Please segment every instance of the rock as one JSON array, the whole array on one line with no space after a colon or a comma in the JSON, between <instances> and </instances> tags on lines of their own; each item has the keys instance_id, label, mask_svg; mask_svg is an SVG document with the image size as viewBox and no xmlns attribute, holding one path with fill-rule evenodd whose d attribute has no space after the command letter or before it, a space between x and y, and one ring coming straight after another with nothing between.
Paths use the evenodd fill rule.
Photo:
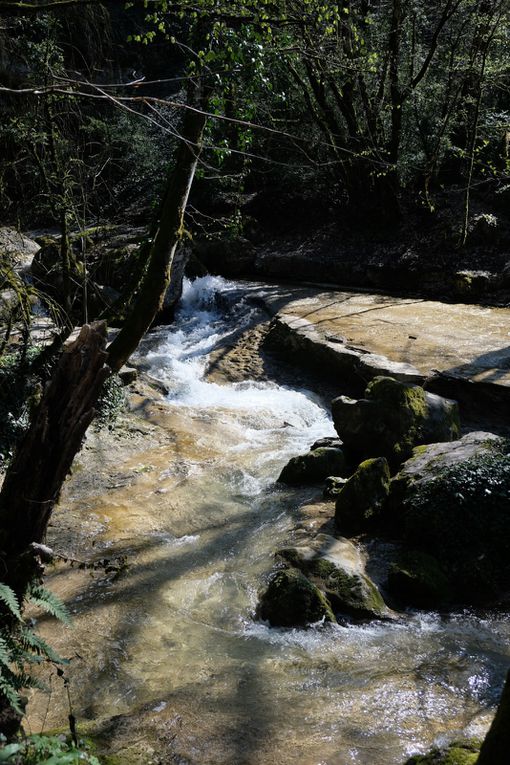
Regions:
<instances>
[{"instance_id":1,"label":"rock","mask_svg":"<svg viewBox=\"0 0 510 765\"><path fill-rule=\"evenodd\" d=\"M405 543L411 547L432 554L448 574L457 601L470 604L489 604L501 597L510 587L510 442L486 433L473 433L449 445L435 444L418 449L391 484L390 512L394 519L394 528L398 529Z\"/></svg>"},{"instance_id":2,"label":"rock","mask_svg":"<svg viewBox=\"0 0 510 765\"><path fill-rule=\"evenodd\" d=\"M390 484L390 472L387 460L383 457L370 459L361 463L355 473L348 480L337 496L335 511L335 525L341 533L348 536L355 535L367 530L379 517L389 494Z\"/></svg>"},{"instance_id":3,"label":"rock","mask_svg":"<svg viewBox=\"0 0 510 765\"><path fill-rule=\"evenodd\" d=\"M189 247L181 246L177 248L172 264L170 282L165 294L162 309L158 317L159 322L164 323L173 321L174 314L182 294L184 274L191 253Z\"/></svg>"},{"instance_id":4,"label":"rock","mask_svg":"<svg viewBox=\"0 0 510 765\"><path fill-rule=\"evenodd\" d=\"M332 437L324 437L314 442L310 448L311 451L324 447L329 447L341 449L342 445L342 441L338 438Z\"/></svg>"},{"instance_id":5,"label":"rock","mask_svg":"<svg viewBox=\"0 0 510 765\"><path fill-rule=\"evenodd\" d=\"M135 368L124 366L118 371L118 376L121 380L122 384L126 386L136 381L138 377L138 370Z\"/></svg>"},{"instance_id":6,"label":"rock","mask_svg":"<svg viewBox=\"0 0 510 765\"><path fill-rule=\"evenodd\" d=\"M474 765L477 761L480 750L480 742L476 740L468 739L454 742L445 748L435 749L425 755L415 755L406 761L406 765ZM499 765L495 761L493 765Z\"/></svg>"},{"instance_id":7,"label":"rock","mask_svg":"<svg viewBox=\"0 0 510 765\"><path fill-rule=\"evenodd\" d=\"M13 228L3 226L0 230L0 255L7 256L8 259L18 273L26 273L30 268L33 259L41 246Z\"/></svg>"},{"instance_id":8,"label":"rock","mask_svg":"<svg viewBox=\"0 0 510 765\"><path fill-rule=\"evenodd\" d=\"M451 601L452 591L449 580L439 563L432 555L418 551L409 551L402 554L397 562L390 567L387 584L388 590L396 600L409 606L420 608L436 608Z\"/></svg>"},{"instance_id":9,"label":"rock","mask_svg":"<svg viewBox=\"0 0 510 765\"><path fill-rule=\"evenodd\" d=\"M464 270L455 273L453 279L453 291L455 295L464 298L476 298L493 289L498 286L498 279L495 274L487 271L480 271Z\"/></svg>"},{"instance_id":10,"label":"rock","mask_svg":"<svg viewBox=\"0 0 510 765\"><path fill-rule=\"evenodd\" d=\"M357 547L346 539L337 539L325 534L319 534L306 545L283 549L277 554L288 563L302 572L325 594L335 614L341 614L357 619L389 618L393 613L387 607L377 587L365 573L364 559Z\"/></svg>"},{"instance_id":11,"label":"rock","mask_svg":"<svg viewBox=\"0 0 510 765\"><path fill-rule=\"evenodd\" d=\"M280 627L304 627L321 621L330 622L337 622L325 596L302 572L295 568L278 571L272 578L266 590L261 597L258 609L258 615L262 620L267 621L273 626Z\"/></svg>"},{"instance_id":12,"label":"rock","mask_svg":"<svg viewBox=\"0 0 510 765\"><path fill-rule=\"evenodd\" d=\"M452 441L460 436L460 424L457 402L425 391L419 386L401 382L389 377L377 377L366 387L365 398L357 401L344 396L337 397L332 403L332 412L335 427L346 448L361 458L385 456L394 467L409 457L414 446L442 441Z\"/></svg>"},{"instance_id":13,"label":"rock","mask_svg":"<svg viewBox=\"0 0 510 765\"><path fill-rule=\"evenodd\" d=\"M345 469L345 459L342 449L331 447L319 447L308 453L292 458L283 469L278 479L279 482L288 484L295 485L319 482L331 475L342 474Z\"/></svg>"},{"instance_id":14,"label":"rock","mask_svg":"<svg viewBox=\"0 0 510 765\"><path fill-rule=\"evenodd\" d=\"M336 499L348 480L349 479L345 478L334 476L327 476L325 486L323 492L323 497L327 499Z\"/></svg>"},{"instance_id":15,"label":"rock","mask_svg":"<svg viewBox=\"0 0 510 765\"><path fill-rule=\"evenodd\" d=\"M272 320L264 345L269 349L275 349L293 363L311 369L315 372L319 369L325 371L331 376L359 385L359 379L371 379L378 375L388 375L407 382L418 383L423 380L423 376L415 366L402 362L393 361L382 355L367 352L363 349L355 348L342 342L326 338L324 334L312 321L294 314L280 312ZM271 302L266 299L266 304L271 312Z\"/></svg>"}]
</instances>

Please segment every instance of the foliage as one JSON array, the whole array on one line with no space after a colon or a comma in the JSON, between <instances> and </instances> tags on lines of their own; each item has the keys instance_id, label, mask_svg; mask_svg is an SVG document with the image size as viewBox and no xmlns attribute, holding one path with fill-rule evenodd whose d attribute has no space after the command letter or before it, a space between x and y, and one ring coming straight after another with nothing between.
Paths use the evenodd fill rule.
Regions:
<instances>
[{"instance_id":1,"label":"foliage","mask_svg":"<svg viewBox=\"0 0 510 765\"><path fill-rule=\"evenodd\" d=\"M11 765L77 765L82 762L91 765L100 765L99 760L82 747L77 747L73 744L66 741L65 737L40 735L32 735L7 745L0 749L0 763L7 763Z\"/></svg>"},{"instance_id":2,"label":"foliage","mask_svg":"<svg viewBox=\"0 0 510 765\"><path fill-rule=\"evenodd\" d=\"M97 428L110 427L122 411L126 405L126 397L124 387L118 377L112 376L105 381L97 406L97 413L95 419L95 425Z\"/></svg>"},{"instance_id":3,"label":"foliage","mask_svg":"<svg viewBox=\"0 0 510 765\"><path fill-rule=\"evenodd\" d=\"M41 687L40 683L30 674L30 667L43 662L61 664L66 663L34 630L23 618L23 610L14 591L6 584L0 582L0 599L2 608L4 625L0 629L0 692L17 713L23 715L23 702L20 696L21 690L32 687ZM31 602L44 611L54 616L65 623L69 623L69 616L63 604L48 590L34 582L29 588L25 596L25 602Z\"/></svg>"}]
</instances>

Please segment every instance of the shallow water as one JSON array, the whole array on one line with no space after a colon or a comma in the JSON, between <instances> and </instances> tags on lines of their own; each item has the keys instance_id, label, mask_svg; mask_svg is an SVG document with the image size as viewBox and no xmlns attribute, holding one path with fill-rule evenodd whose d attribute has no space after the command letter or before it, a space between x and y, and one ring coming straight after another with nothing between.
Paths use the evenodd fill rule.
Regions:
<instances>
[{"instance_id":1,"label":"shallow water","mask_svg":"<svg viewBox=\"0 0 510 765\"><path fill-rule=\"evenodd\" d=\"M59 568L51 584L74 612L74 630L63 632L46 621L40 626L72 659L69 669L73 710L82 725L89 719L103 725L104 739L114 752L140 751L135 762L190 763L270 763L314 765L398 765L410 754L455 734L481 735L488 725L509 661L510 619L506 616L408 614L396 623L286 630L272 629L254 619L257 594L272 566L274 551L292 537L296 505L313 495L313 491L286 490L273 483L288 457L307 449L316 438L335 434L329 415L315 395L261 382L219 385L205 379L207 355L236 330L261 320L252 299L265 288L207 277L186 285L177 326L153 332L139 359L170 391L156 419L169 438L126 453L119 441L119 465L113 447L85 458L88 475L71 478L52 529L55 545L76 555L128 555L129 571L118 578ZM50 707L40 695L34 699L30 719L33 730L64 725L69 708L55 677ZM108 490L90 479L90 459L96 460L98 478L106 469L113 475Z\"/></svg>"}]
</instances>

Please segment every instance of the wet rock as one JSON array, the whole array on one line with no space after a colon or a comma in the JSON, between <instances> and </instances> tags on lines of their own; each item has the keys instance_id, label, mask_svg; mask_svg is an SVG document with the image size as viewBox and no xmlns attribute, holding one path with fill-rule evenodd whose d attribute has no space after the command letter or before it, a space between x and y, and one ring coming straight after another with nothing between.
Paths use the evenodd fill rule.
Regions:
<instances>
[{"instance_id":1,"label":"wet rock","mask_svg":"<svg viewBox=\"0 0 510 765\"><path fill-rule=\"evenodd\" d=\"M380 516L389 493L390 485L390 472L387 460L383 457L370 459L361 463L355 473L348 480L337 496L335 511L335 524L340 533L349 536L359 534L373 526Z\"/></svg>"},{"instance_id":2,"label":"wet rock","mask_svg":"<svg viewBox=\"0 0 510 765\"><path fill-rule=\"evenodd\" d=\"M289 564L298 569L325 594L335 614L347 616L359 620L390 617L392 614L386 605L377 587L366 574L364 560L358 548L346 539L337 539L325 534L319 534L306 545L287 548L279 551L279 556Z\"/></svg>"},{"instance_id":3,"label":"wet rock","mask_svg":"<svg viewBox=\"0 0 510 765\"><path fill-rule=\"evenodd\" d=\"M336 499L342 490L349 479L336 476L328 476L326 479L325 486L323 492L323 497L327 499Z\"/></svg>"},{"instance_id":4,"label":"wet rock","mask_svg":"<svg viewBox=\"0 0 510 765\"><path fill-rule=\"evenodd\" d=\"M6 256L8 260L19 273L24 273L29 270L33 259L40 248L39 244L13 228L9 227L2 227L0 230L0 255Z\"/></svg>"},{"instance_id":5,"label":"wet rock","mask_svg":"<svg viewBox=\"0 0 510 765\"><path fill-rule=\"evenodd\" d=\"M452 589L448 578L438 561L431 555L418 551L409 551L403 553L397 562L390 567L387 584L388 590L397 601L406 605L419 608L436 608L451 601Z\"/></svg>"},{"instance_id":6,"label":"wet rock","mask_svg":"<svg viewBox=\"0 0 510 765\"><path fill-rule=\"evenodd\" d=\"M291 459L283 469L278 479L279 482L294 485L313 483L321 481L331 475L343 474L345 467L345 459L342 449L331 447L319 447L306 454L297 456Z\"/></svg>"},{"instance_id":7,"label":"wet rock","mask_svg":"<svg viewBox=\"0 0 510 765\"><path fill-rule=\"evenodd\" d=\"M314 442L310 448L311 451L318 449L318 448L329 447L341 449L343 443L339 438L331 437L324 437Z\"/></svg>"},{"instance_id":8,"label":"wet rock","mask_svg":"<svg viewBox=\"0 0 510 765\"><path fill-rule=\"evenodd\" d=\"M258 610L258 615L262 620L267 621L273 626L280 627L305 627L320 621L331 622L337 622L326 597L301 571L295 568L289 568L277 572L272 578L266 590L261 597Z\"/></svg>"},{"instance_id":9,"label":"wet rock","mask_svg":"<svg viewBox=\"0 0 510 765\"><path fill-rule=\"evenodd\" d=\"M344 396L336 398L332 403L332 412L335 427L346 448L361 458L383 456L394 466L410 457L414 446L442 441L451 441L457 438L461 432L457 402L425 391L419 386L401 382L389 377L377 377L367 386L364 398L357 401Z\"/></svg>"},{"instance_id":10,"label":"wet rock","mask_svg":"<svg viewBox=\"0 0 510 765\"><path fill-rule=\"evenodd\" d=\"M449 445L435 444L417 449L392 483L390 498L390 512L394 520L393 525L408 546L433 555L448 574L456 600L470 604L483 604L496 602L510 586L510 442L486 433L473 433Z\"/></svg>"},{"instance_id":11,"label":"wet rock","mask_svg":"<svg viewBox=\"0 0 510 765\"><path fill-rule=\"evenodd\" d=\"M134 382L138 379L138 370L135 368L127 366L124 366L119 370L118 375L123 385L128 385Z\"/></svg>"},{"instance_id":12,"label":"wet rock","mask_svg":"<svg viewBox=\"0 0 510 765\"><path fill-rule=\"evenodd\" d=\"M474 765L477 761L480 750L480 741L471 739L454 742L445 748L435 749L425 755L416 755L407 760L406 765Z\"/></svg>"}]
</instances>

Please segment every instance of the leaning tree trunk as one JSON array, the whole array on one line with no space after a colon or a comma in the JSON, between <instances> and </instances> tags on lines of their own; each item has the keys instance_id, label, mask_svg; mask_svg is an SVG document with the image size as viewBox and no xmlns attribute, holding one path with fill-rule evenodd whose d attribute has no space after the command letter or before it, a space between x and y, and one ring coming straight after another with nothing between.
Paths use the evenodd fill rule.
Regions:
<instances>
[{"instance_id":1,"label":"leaning tree trunk","mask_svg":"<svg viewBox=\"0 0 510 765\"><path fill-rule=\"evenodd\" d=\"M206 114L197 106L203 106L205 98L200 85L192 83L188 104L196 108L186 110L181 132L182 139L161 205L159 223L149 252L147 268L141 286L122 329L108 348L110 367L116 372L136 349L140 341L149 328L162 307L165 294L170 278L172 265L176 249L183 233L184 215L200 152L202 136L206 121Z\"/></svg>"},{"instance_id":2,"label":"leaning tree trunk","mask_svg":"<svg viewBox=\"0 0 510 765\"><path fill-rule=\"evenodd\" d=\"M477 765L507 765L510 761L510 672L509 670L496 715L484 741L477 761Z\"/></svg>"},{"instance_id":3,"label":"leaning tree trunk","mask_svg":"<svg viewBox=\"0 0 510 765\"><path fill-rule=\"evenodd\" d=\"M15 457L8 469L0 495L0 546L2 562L1 581L13 588L21 600L34 572L33 547L44 540L48 522L55 504L58 500L64 480L79 449L86 431L95 414L95 406L103 384L111 371L107 365L106 340L106 327L103 322L92 326L84 325L76 341L66 348L44 393L31 425L18 447Z\"/></svg>"}]
</instances>

